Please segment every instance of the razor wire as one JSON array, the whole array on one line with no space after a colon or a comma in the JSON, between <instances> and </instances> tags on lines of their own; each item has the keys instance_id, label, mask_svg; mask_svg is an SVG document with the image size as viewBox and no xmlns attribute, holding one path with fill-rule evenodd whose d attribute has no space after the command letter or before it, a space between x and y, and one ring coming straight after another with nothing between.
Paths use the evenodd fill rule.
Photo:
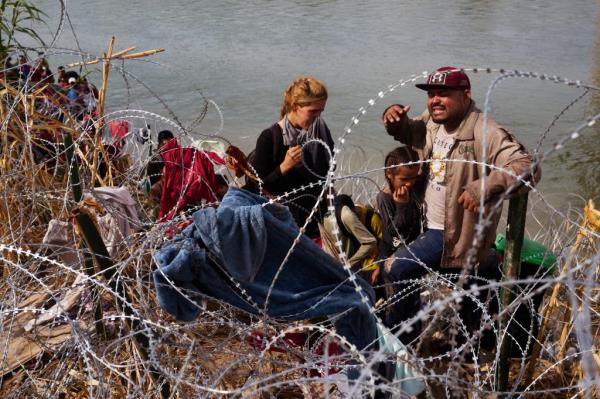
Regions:
<instances>
[{"instance_id":1,"label":"razor wire","mask_svg":"<svg viewBox=\"0 0 600 399\"><path fill-rule=\"evenodd\" d=\"M0 247L2 266L1 389L3 397L161 397L163 387L168 385L174 397L318 396L327 397L363 397L379 391L402 395L400 381L383 381L376 368L380 362L396 360L373 345L361 351L337 332L331 323L339 314L323 320L289 321L268 317L269 298L278 281L276 274L263 305L257 304L239 281L228 276L237 296L255 311L245 312L220 300L171 285L201 312L194 322L178 322L159 307L151 274L158 269L151 256L168 241L167 233L195 211L218 203L200 204L166 223L157 224L152 212L156 204L142 186L142 175L151 160L148 147L157 143L152 133L147 142L136 141L136 132L151 124L153 133L172 128L182 142L199 145L206 139L225 145L237 143L223 134L224 118L217 103L197 92L203 106L186 127L165 98L134 72L136 64L130 61L110 66L121 77L128 93L124 109L112 103L103 118L85 127L67 108L49 111L22 101L42 86L25 79L13 94L2 97L4 116L2 127L3 143L0 203L4 219ZM467 286L467 273L442 274L430 269L425 277L407 281L386 300L368 307L373 316L381 322L381 313L414 291L421 291L422 307L412 319L404 321L397 332L407 332L422 323L424 332L409 347L403 360L419 372L426 384L426 397L484 397L494 393L495 373L499 365L498 340L513 333L494 324L498 317L487 309L502 288L512 290L515 298L502 314L512 314L525 307L532 324L549 326L545 338L530 332L512 362L511 394L515 396L548 395L557 397L592 396L600 390L598 336L600 332L599 231L585 224L581 200L559 210L538 187L529 187L533 203L529 221L535 226L535 237L557 255L556 274L547 272L514 280L492 282L478 277L481 284ZM88 169L81 165L81 186L95 203L85 204L93 215L120 217L132 224L133 234L115 239L110 281L98 269L88 274L84 264L91 254L72 225L70 211L80 206L70 198L70 166L65 161L67 150L58 143L53 154L40 159L40 142L33 127L40 115L54 122L57 110L65 116L60 128L78 133L72 149L85 156L95 125L127 120L132 128L124 139L127 167L114 178L114 184L130 190L140 221L98 199ZM363 118L407 85L428 77L426 71L392 83L364 103L351 117L337 139L325 180L270 198L267 204L286 204L308 190L318 188L331 213L334 193L343 191L370 204L384 184L381 157L351 144ZM499 82L511 79L532 79L584 91L557 113L537 142L536 153L560 118L590 92L597 92L599 87L554 75L503 68L462 68L469 73L489 75L491 81L484 102L484 119L490 112L493 95ZM599 112L559 135L555 142L537 156L540 164L583 137L594 135ZM42 52L43 59L67 55L82 61L103 57L54 46L69 19L61 1L61 21L50 46ZM478 330L469 332L458 311L465 298L474 301L483 315ZM559 286L557 309L544 320L532 301ZM52 220L66 223L67 241L59 245L48 245L41 242ZM163 106L164 114L144 110L141 102L130 108L130 98L138 87ZM338 239L338 248L347 279L367 303L368 299L359 284ZM199 129L211 105L220 123L216 132L202 133ZM519 184L529 185L527 177L485 162L465 161L510 175ZM529 349L536 343L542 347L532 376L526 376ZM301 238L308 221L295 238L277 272L285 269ZM20 362L10 363L20 345L37 354ZM497 340L491 351L478 347L482 336L491 333ZM341 355L318 352L333 341L343 349ZM144 336L148 343L147 357L139 347L135 336ZM301 344L289 341L295 333L307 337ZM480 212L479 225L485 227L489 213ZM104 338L93 327L100 322L106 327ZM359 378L349 381L347 374L358 367ZM100 78L95 69L88 68L87 79ZM506 195L495 203L493 211L501 211ZM492 298L479 299L479 292L493 291ZM365 162L361 170L351 159L355 156ZM317 206L308 210L310 221L318 212ZM546 212L544 219L531 217L534 212ZM134 312L128 315L119 304L124 304ZM116 282L124 287L123 292L113 289ZM543 307L550 306L547 293ZM215 260L225 274L227 269ZM312 306L317 308L326 296ZM160 63L145 61L162 68Z\"/></svg>"}]
</instances>

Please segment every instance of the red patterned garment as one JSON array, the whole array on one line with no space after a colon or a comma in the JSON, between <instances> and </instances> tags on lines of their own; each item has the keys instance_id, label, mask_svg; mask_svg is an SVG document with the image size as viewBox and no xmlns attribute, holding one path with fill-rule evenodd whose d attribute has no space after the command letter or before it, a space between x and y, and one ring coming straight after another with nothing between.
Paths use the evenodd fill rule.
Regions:
<instances>
[{"instance_id":1,"label":"red patterned garment","mask_svg":"<svg viewBox=\"0 0 600 399\"><path fill-rule=\"evenodd\" d=\"M170 220L180 211L191 205L199 205L205 202L209 203L217 201L215 195L217 184L212 158L207 152L188 147L183 148L178 144L176 139L171 139L162 147L161 152L163 163L162 191L159 212L159 222L164 222Z\"/></svg>"}]
</instances>

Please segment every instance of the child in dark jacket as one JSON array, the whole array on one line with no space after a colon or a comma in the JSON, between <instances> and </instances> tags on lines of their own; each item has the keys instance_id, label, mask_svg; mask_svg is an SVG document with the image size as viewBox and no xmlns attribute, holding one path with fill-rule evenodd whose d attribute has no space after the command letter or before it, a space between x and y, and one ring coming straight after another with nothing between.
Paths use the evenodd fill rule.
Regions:
<instances>
[{"instance_id":1,"label":"child in dark jacket","mask_svg":"<svg viewBox=\"0 0 600 399\"><path fill-rule=\"evenodd\" d=\"M404 146L393 150L385 157L385 176L388 184L376 197L377 210L381 216L383 227L383 235L379 248L380 257L384 259L392 255L399 246L408 244L420 234L422 229L422 212L421 201L418 199L422 184L419 174L420 167L418 155L411 148Z\"/></svg>"}]
</instances>

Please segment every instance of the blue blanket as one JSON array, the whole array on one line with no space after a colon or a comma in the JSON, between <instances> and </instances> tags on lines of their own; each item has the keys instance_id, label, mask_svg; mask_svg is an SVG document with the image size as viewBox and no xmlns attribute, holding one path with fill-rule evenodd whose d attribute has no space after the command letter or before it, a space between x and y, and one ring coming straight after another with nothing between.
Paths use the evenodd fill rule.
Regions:
<instances>
[{"instance_id":1,"label":"blue blanket","mask_svg":"<svg viewBox=\"0 0 600 399\"><path fill-rule=\"evenodd\" d=\"M267 294L277 272L299 231L287 207L275 204L265 204L266 199L244 190L230 187L218 209L209 208L198 211L193 215L193 223L158 251L154 257L160 268L153 273L159 305L179 320L189 321L196 318L201 310L197 303L202 294L224 301L253 314L261 314ZM338 333L362 350L377 339L375 319L369 310L374 298L373 290L366 281L356 276L356 282L362 289L362 295L368 299L365 303L341 265L303 235L278 276L268 300L267 315L280 320L298 320L339 314L334 323Z\"/></svg>"}]
</instances>

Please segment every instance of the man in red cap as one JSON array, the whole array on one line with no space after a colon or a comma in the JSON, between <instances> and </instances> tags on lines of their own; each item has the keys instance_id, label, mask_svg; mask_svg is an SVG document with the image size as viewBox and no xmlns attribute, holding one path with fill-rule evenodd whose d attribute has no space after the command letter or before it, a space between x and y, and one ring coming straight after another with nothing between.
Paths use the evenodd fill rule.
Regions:
<instances>
[{"instance_id":1,"label":"man in red cap","mask_svg":"<svg viewBox=\"0 0 600 399\"><path fill-rule=\"evenodd\" d=\"M489 249L493 243L502 207L489 216L490 206L513 185L519 186L516 176L536 182L540 176L540 168L533 168L533 158L513 135L489 118L485 122L482 114L471 97L470 80L463 70L446 66L438 69L428 76L427 82L415 86L427 92L427 110L414 120L408 117L410 107L396 104L384 110L383 121L388 134L416 151L423 162L423 177L426 181L423 199L425 225L424 232L407 246L400 246L392 258L388 259L385 266L387 280L394 283L394 290L398 292L407 289L406 281L422 277L431 269L446 272L459 272L465 267L474 268L479 276L490 279L499 277L497 257ZM419 291L414 290L396 303L388 314L387 324L392 327L413 317L419 309ZM476 240L476 226L479 220L481 195L484 203L484 218L491 217L483 229L482 240ZM468 320L477 309L471 301L465 300L462 312ZM418 324L412 332L401 334L401 339L407 343L418 335ZM483 167L482 162L494 167Z\"/></svg>"}]
</instances>

